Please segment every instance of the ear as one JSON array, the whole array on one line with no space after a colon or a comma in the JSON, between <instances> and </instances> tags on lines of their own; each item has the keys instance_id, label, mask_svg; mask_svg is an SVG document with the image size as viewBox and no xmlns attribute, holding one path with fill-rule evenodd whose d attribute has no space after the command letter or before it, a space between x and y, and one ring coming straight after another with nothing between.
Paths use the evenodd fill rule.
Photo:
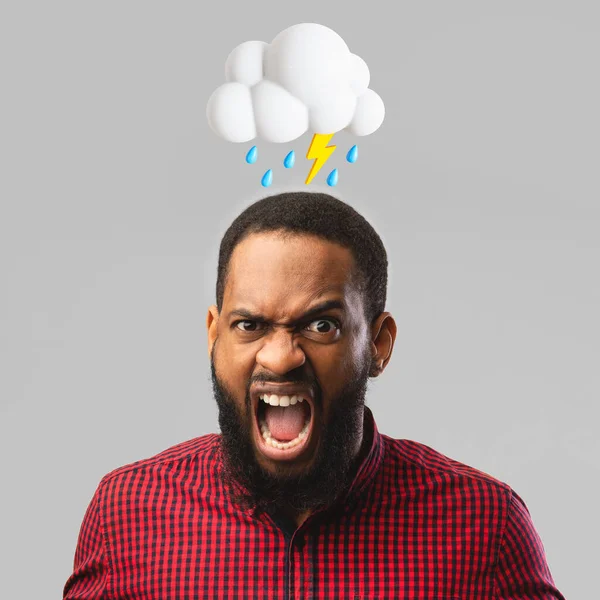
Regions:
<instances>
[{"instance_id":1,"label":"ear","mask_svg":"<svg viewBox=\"0 0 600 600\"><path fill-rule=\"evenodd\" d=\"M376 377L382 373L390 360L396 336L397 330L395 321L389 312L382 312L371 327L371 352L372 362L370 376Z\"/></svg>"},{"instance_id":2,"label":"ear","mask_svg":"<svg viewBox=\"0 0 600 600\"><path fill-rule=\"evenodd\" d=\"M206 322L208 334L208 355L210 359L212 352L213 346L217 337L217 331L219 315L218 309L216 305L211 305L208 310Z\"/></svg>"}]
</instances>

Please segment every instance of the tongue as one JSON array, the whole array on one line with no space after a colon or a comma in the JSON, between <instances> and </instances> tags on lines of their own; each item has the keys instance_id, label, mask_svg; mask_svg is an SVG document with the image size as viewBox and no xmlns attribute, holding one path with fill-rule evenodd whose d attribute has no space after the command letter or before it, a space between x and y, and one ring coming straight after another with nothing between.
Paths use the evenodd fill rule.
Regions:
<instances>
[{"instance_id":1,"label":"tongue","mask_svg":"<svg viewBox=\"0 0 600 600\"><path fill-rule=\"evenodd\" d=\"M309 407L302 408L306 401L301 403L299 402L294 405L286 407L274 406L270 405L266 406L265 420L273 438L283 442L289 441L295 439L301 431L304 425L305 420L308 415Z\"/></svg>"}]
</instances>

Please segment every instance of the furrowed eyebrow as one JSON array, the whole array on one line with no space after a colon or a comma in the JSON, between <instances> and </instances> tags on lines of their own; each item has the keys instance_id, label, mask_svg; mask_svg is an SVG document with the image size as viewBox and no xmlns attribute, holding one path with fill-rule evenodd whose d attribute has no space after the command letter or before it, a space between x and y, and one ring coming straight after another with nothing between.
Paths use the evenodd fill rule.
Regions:
<instances>
[{"instance_id":1,"label":"furrowed eyebrow","mask_svg":"<svg viewBox=\"0 0 600 600\"><path fill-rule=\"evenodd\" d=\"M298 323L306 321L313 316L328 310L337 309L345 310L345 306L343 302L339 300L328 300L317 305L310 309L305 313L295 322L290 322L288 326L292 326ZM249 320L267 323L269 321L262 315L253 313L243 308L238 308L229 313L230 317L234 315L240 316Z\"/></svg>"}]
</instances>

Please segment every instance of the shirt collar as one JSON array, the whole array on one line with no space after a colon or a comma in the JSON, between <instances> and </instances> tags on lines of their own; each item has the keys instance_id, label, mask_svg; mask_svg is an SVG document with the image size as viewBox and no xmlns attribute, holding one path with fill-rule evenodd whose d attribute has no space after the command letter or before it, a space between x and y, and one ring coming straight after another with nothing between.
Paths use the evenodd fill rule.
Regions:
<instances>
[{"instance_id":1,"label":"shirt collar","mask_svg":"<svg viewBox=\"0 0 600 600\"><path fill-rule=\"evenodd\" d=\"M348 511L365 495L372 486L376 475L383 462L385 444L375 422L373 414L369 407L364 405L364 425L363 436L369 435L371 442L367 452L357 469L353 480L348 489L336 503L335 506L343 505L343 509ZM222 478L223 468L222 448L219 442L217 452L217 475ZM236 480L231 482L238 493L248 493L247 489ZM251 512L250 508L243 512Z\"/></svg>"}]
</instances>

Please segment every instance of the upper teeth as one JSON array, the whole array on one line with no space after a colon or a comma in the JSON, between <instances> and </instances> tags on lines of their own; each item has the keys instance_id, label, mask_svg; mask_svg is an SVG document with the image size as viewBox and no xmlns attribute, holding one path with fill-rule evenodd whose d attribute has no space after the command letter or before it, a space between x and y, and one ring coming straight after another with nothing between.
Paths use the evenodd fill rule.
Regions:
<instances>
[{"instance_id":1,"label":"upper teeth","mask_svg":"<svg viewBox=\"0 0 600 600\"><path fill-rule=\"evenodd\" d=\"M304 398L300 396L296 395L291 396L280 396L273 394L261 394L259 398L265 402L265 403L276 406L287 406L296 404L298 402L303 402Z\"/></svg>"}]
</instances>

